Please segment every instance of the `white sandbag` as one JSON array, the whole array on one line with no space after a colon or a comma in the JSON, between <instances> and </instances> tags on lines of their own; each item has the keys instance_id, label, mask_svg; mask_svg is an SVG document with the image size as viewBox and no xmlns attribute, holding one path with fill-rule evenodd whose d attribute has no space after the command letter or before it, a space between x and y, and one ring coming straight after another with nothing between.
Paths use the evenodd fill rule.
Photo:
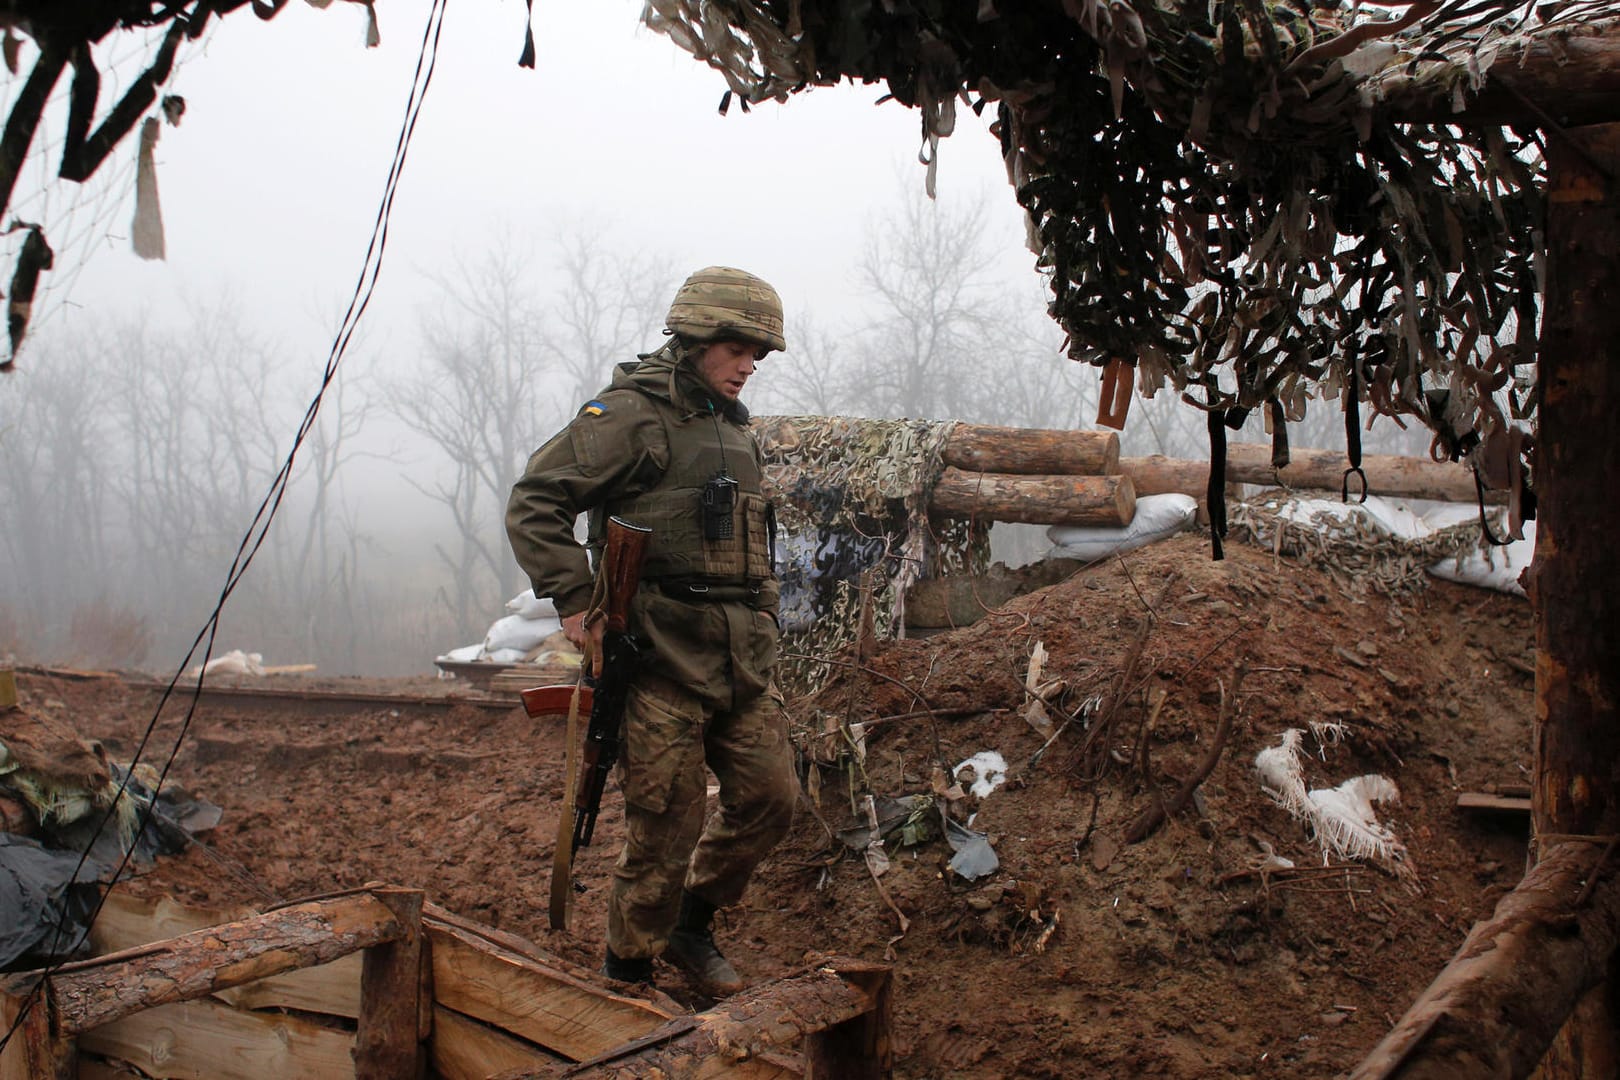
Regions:
<instances>
[{"instance_id":1,"label":"white sandbag","mask_svg":"<svg viewBox=\"0 0 1620 1080\"><path fill-rule=\"evenodd\" d=\"M1523 523L1524 539L1499 547L1486 546L1462 552L1455 557L1446 558L1428 567L1428 572L1443 579L1522 596L1527 595L1518 578L1534 558L1536 524L1534 520Z\"/></svg>"},{"instance_id":2,"label":"white sandbag","mask_svg":"<svg viewBox=\"0 0 1620 1080\"><path fill-rule=\"evenodd\" d=\"M561 628L560 620L554 616L549 618L526 619L518 615L508 615L498 620L490 626L483 644L486 653L493 654L502 650L515 650L520 658Z\"/></svg>"},{"instance_id":3,"label":"white sandbag","mask_svg":"<svg viewBox=\"0 0 1620 1080\"><path fill-rule=\"evenodd\" d=\"M482 659L484 648L482 642L453 649L435 659L439 661L454 662L474 662Z\"/></svg>"},{"instance_id":4,"label":"white sandbag","mask_svg":"<svg viewBox=\"0 0 1620 1080\"><path fill-rule=\"evenodd\" d=\"M1047 530L1047 537L1055 546L1047 553L1046 558L1062 558L1092 561L1145 545L1178 533L1188 527L1196 516L1197 500L1185 494L1166 493L1137 498L1134 517L1129 525L1117 528L1070 526L1053 526Z\"/></svg>"},{"instance_id":5,"label":"white sandbag","mask_svg":"<svg viewBox=\"0 0 1620 1080\"><path fill-rule=\"evenodd\" d=\"M262 662L262 653L247 653L241 650L232 650L222 655L212 658L201 670L208 675L228 675L261 676L265 674ZM196 678L199 669L194 667L189 674Z\"/></svg>"},{"instance_id":6,"label":"white sandbag","mask_svg":"<svg viewBox=\"0 0 1620 1080\"><path fill-rule=\"evenodd\" d=\"M522 662L528 654L522 650L504 648L490 652L484 659L493 663L513 664Z\"/></svg>"},{"instance_id":7,"label":"white sandbag","mask_svg":"<svg viewBox=\"0 0 1620 1080\"><path fill-rule=\"evenodd\" d=\"M532 588L526 590L510 599L505 606L507 611L524 619L532 620L556 617L556 611L552 600L548 598L536 598Z\"/></svg>"}]
</instances>

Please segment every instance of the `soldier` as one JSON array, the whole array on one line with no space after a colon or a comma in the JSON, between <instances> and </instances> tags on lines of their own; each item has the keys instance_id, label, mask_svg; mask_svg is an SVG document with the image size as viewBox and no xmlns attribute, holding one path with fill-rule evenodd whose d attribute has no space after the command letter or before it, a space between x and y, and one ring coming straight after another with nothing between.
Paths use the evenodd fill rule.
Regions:
<instances>
[{"instance_id":1,"label":"soldier","mask_svg":"<svg viewBox=\"0 0 1620 1080\"><path fill-rule=\"evenodd\" d=\"M573 539L576 515L589 513L588 545L597 550L609 515L653 531L631 613L631 630L652 646L652 660L633 678L626 706L619 777L625 800L625 842L612 875L604 975L625 982L651 982L653 957L661 955L691 975L701 990L719 997L742 988L738 975L713 942L714 911L739 901L755 866L787 833L797 795L780 696L771 680L778 647L777 586L773 570L774 516L761 490L762 458L738 395L767 352L784 349L782 305L774 288L750 273L714 266L692 274L678 290L665 322L671 337L661 349L620 366L609 387L583 406L569 425L533 454L511 495L506 521L510 543L537 596L552 597L568 638L583 649L589 637L599 657L602 623L584 624L593 584L584 549ZM719 809L706 823L706 764L720 782Z\"/></svg>"}]
</instances>

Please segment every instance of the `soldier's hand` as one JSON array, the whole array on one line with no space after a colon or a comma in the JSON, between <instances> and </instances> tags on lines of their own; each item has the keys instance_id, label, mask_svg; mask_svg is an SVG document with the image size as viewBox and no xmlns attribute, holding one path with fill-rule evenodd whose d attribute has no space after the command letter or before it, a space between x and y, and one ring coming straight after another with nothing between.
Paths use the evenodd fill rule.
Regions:
<instances>
[{"instance_id":1,"label":"soldier's hand","mask_svg":"<svg viewBox=\"0 0 1620 1080\"><path fill-rule=\"evenodd\" d=\"M598 618L592 621L588 628L585 623L586 611L564 618L561 622L561 628L567 640L583 653L591 658L592 666L590 674L594 677L601 675L602 659L602 645L605 620Z\"/></svg>"}]
</instances>

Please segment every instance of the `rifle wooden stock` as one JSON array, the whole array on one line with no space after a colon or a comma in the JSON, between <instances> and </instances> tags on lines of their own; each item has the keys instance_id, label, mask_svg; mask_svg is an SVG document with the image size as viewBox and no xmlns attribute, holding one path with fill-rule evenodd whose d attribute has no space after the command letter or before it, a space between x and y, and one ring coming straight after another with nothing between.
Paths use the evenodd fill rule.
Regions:
<instances>
[{"instance_id":1,"label":"rifle wooden stock","mask_svg":"<svg viewBox=\"0 0 1620 1080\"><path fill-rule=\"evenodd\" d=\"M623 634L627 632L630 606L635 594L651 533L650 529L631 524L613 516L607 524L601 573L605 584L604 610L607 631Z\"/></svg>"}]
</instances>

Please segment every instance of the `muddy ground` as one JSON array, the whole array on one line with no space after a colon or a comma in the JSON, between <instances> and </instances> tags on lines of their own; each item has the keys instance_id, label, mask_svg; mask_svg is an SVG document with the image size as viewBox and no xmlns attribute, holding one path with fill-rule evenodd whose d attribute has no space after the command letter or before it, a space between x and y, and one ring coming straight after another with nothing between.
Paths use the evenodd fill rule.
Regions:
<instances>
[{"instance_id":1,"label":"muddy ground","mask_svg":"<svg viewBox=\"0 0 1620 1080\"><path fill-rule=\"evenodd\" d=\"M1351 596L1333 576L1236 543L1212 563L1207 540L1190 535L1139 551L1007 604L970 628L888 645L791 710L818 791L741 906L724 914L718 940L748 979L770 979L825 953L893 962L899 1077L1250 1076L1334 1077L1349 1069L1383 1034L1523 871L1528 818L1458 810L1457 794L1526 784L1533 682L1531 611L1523 599L1436 581L1415 597ZM583 892L568 933L547 930L547 877L562 778L560 724L470 699L446 708L353 701L331 706L290 699L269 706L209 699L191 720L170 776L225 810L203 846L160 862L131 887L196 903L259 903L327 892L375 880L420 887L441 907L524 936L578 964L598 963L603 899L622 821L611 790L594 842L576 862ZM1001 868L975 883L951 874L944 840L889 844L881 892L865 861L832 834L853 820L849 779L883 796L929 792L936 771L987 749L1009 762L1009 780L986 797L954 800L951 814L988 834ZM1315 721L1345 724L1344 741L1321 748L1309 737L1306 781L1315 788L1376 771L1399 785L1400 802L1378 808L1407 855L1378 864L1324 858L1307 831L1260 790L1255 753ZM152 693L117 679L70 679L21 673L23 704L127 756L150 717ZM1023 680L1035 642L1045 644L1045 680L1064 680L1048 709L1062 730L1049 740L1024 720ZM1139 816L1195 778L1217 742L1224 700L1229 728L1210 774L1184 808L1139 843L1127 839ZM455 682L277 679L272 685L444 697L470 693ZM849 744L839 725L869 720L864 764L831 750ZM179 730L172 708L157 727L146 759L161 763ZM1293 861L1296 870L1259 873L1266 851ZM661 985L695 1006L674 971L660 969Z\"/></svg>"}]
</instances>

